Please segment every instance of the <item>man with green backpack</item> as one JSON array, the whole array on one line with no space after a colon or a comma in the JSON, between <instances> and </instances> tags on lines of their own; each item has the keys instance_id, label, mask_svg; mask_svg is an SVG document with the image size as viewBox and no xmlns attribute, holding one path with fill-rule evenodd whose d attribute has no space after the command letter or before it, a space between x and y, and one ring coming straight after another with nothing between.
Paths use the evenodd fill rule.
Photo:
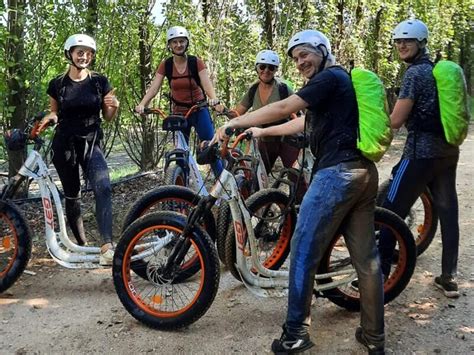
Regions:
<instances>
[{"instance_id":1,"label":"man with green backpack","mask_svg":"<svg viewBox=\"0 0 474 355\"><path fill-rule=\"evenodd\" d=\"M411 207L426 186L430 188L439 215L443 245L441 275L434 279L435 285L442 290L446 297L458 297L459 293L456 279L459 243L458 202L456 188L456 172L459 155L459 146L466 136L469 117L466 92L462 72L454 63L445 61L435 65L430 61L427 50L428 30L425 24L421 20L411 19L399 23L394 30L393 39L400 58L408 66L402 82L398 99L391 114L391 127L397 129L403 125L407 127L408 134L401 159L392 171L391 183L383 207L393 211L405 219ZM384 275L389 273L393 250L392 238L386 232L381 235L379 247ZM448 75L443 68L447 64L451 71Z\"/></svg>"},{"instance_id":2,"label":"man with green backpack","mask_svg":"<svg viewBox=\"0 0 474 355\"><path fill-rule=\"evenodd\" d=\"M288 310L281 337L273 341L271 349L275 354L291 354L305 351L314 345L309 336L309 329L311 322L311 300L313 296L314 274L329 242L339 228L343 231L351 256L351 260L358 274L361 308L361 322L355 333L356 340L365 346L370 354L384 354L385 333L384 322L383 282L375 239L374 224L375 199L377 193L378 173L372 158L368 158L358 143L360 136L360 115L353 80L347 71L336 65L328 38L319 31L307 30L295 34L288 43L288 54L293 60L301 75L308 80L307 84L296 93L283 100L277 101L230 121L218 130L218 138L224 139L226 128L250 127L255 136L291 134L302 132L306 123L310 131L310 145L316 159L312 181L302 201L296 227L291 244L291 260L289 280ZM254 127L276 121L292 113L306 108L306 119L300 117L279 125L262 128Z\"/></svg>"}]
</instances>

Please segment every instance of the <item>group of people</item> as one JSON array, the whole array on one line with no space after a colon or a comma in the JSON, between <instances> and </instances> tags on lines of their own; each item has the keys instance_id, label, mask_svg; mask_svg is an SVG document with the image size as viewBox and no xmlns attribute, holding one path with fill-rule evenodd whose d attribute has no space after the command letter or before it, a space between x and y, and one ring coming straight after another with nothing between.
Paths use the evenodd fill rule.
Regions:
<instances>
[{"instance_id":1,"label":"group of people","mask_svg":"<svg viewBox=\"0 0 474 355\"><path fill-rule=\"evenodd\" d=\"M288 42L287 54L307 83L296 93L275 76L281 60L275 51L263 50L257 54L254 66L259 80L252 85L235 110L240 114L215 132L208 109L201 109L191 115L189 121L201 140L224 140L226 128L247 128L259 141L268 172L279 156L285 166L291 166L298 156L297 149L287 145L282 137L308 130L311 149L316 159L311 182L303 199L292 241L287 314L281 337L272 343L272 352L281 354L301 352L313 346L309 333L311 319L310 310L315 271L335 231L342 229L357 273L361 304L361 322L355 333L356 340L364 345L370 354L383 354L385 341L383 287L384 275L389 271L392 247L382 240L380 250L376 244L374 234L374 214L378 183L378 172L374 163L363 156L357 147L358 131L358 105L350 75L342 66L337 65L328 38L316 29L297 32ZM393 30L393 41L401 60L407 64L398 99L390 116L393 129L406 125L408 135L401 160L393 169L390 191L383 205L404 218L417 198L426 186L430 188L440 219L443 246L441 274L433 280L448 298L459 296L456 278L459 240L458 205L455 182L459 148L447 143L441 126L437 90L427 49L428 29L420 20L405 20ZM112 238L111 191L108 170L101 148L100 110L107 121L116 115L119 103L106 77L88 70L97 49L93 38L83 34L71 36L66 42L64 50L70 64L67 72L51 80L47 91L50 98L51 112L45 119L57 122L53 146L53 162L59 174L66 198L66 211L68 222L79 244L86 243L80 210L80 165L96 196L98 229L103 239L101 263L110 264L113 255ZM211 82L205 63L201 59L188 55L190 36L185 28L176 25L167 31L167 46L172 56L160 63L150 87L135 110L141 114L161 87L165 77L169 79L173 113L184 113L193 105L207 99L209 105L219 111L223 110ZM212 169L217 176L223 168L219 161ZM306 114L290 120L290 114L303 110Z\"/></svg>"}]
</instances>

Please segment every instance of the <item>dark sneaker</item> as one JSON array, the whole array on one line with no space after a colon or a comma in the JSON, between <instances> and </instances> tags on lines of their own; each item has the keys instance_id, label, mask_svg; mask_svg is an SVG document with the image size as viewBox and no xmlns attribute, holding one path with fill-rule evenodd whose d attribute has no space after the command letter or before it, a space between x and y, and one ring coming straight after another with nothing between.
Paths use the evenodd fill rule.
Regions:
<instances>
[{"instance_id":1,"label":"dark sneaker","mask_svg":"<svg viewBox=\"0 0 474 355\"><path fill-rule=\"evenodd\" d=\"M274 353L279 355L299 353L309 349L315 345L310 339L308 333L304 336L300 337L296 337L289 334L284 330L282 334L280 339L274 339L271 348Z\"/></svg>"},{"instance_id":2,"label":"dark sneaker","mask_svg":"<svg viewBox=\"0 0 474 355\"><path fill-rule=\"evenodd\" d=\"M363 345L368 349L368 354L373 355L383 355L385 354L384 347L382 346L377 346L369 343L367 339L365 337L363 333L362 327L358 327L356 330L355 337L358 342Z\"/></svg>"},{"instance_id":3,"label":"dark sneaker","mask_svg":"<svg viewBox=\"0 0 474 355\"><path fill-rule=\"evenodd\" d=\"M444 295L449 298L456 298L460 296L460 294L458 290L458 286L454 278L450 277L438 276L439 277L435 277L434 283L436 287L437 287L442 290L443 290Z\"/></svg>"}]
</instances>

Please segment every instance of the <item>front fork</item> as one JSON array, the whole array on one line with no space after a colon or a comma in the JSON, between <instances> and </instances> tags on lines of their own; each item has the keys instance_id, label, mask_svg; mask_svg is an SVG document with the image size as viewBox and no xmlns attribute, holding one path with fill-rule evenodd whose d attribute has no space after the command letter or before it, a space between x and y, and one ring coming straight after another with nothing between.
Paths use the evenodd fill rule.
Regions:
<instances>
[{"instance_id":1,"label":"front fork","mask_svg":"<svg viewBox=\"0 0 474 355\"><path fill-rule=\"evenodd\" d=\"M25 176L18 174L14 175L16 176L11 177L8 183L3 189L2 193L1 194L1 200L3 200L12 199L16 193L19 189L22 183L27 179Z\"/></svg>"},{"instance_id":2,"label":"front fork","mask_svg":"<svg viewBox=\"0 0 474 355\"><path fill-rule=\"evenodd\" d=\"M186 224L176 244L167 260L163 274L171 279L175 270L175 266L181 264L189 250L191 246L191 241L190 241L192 229L200 224L206 212L214 205L217 199L209 194L201 199L195 209L191 211L187 218Z\"/></svg>"}]
</instances>

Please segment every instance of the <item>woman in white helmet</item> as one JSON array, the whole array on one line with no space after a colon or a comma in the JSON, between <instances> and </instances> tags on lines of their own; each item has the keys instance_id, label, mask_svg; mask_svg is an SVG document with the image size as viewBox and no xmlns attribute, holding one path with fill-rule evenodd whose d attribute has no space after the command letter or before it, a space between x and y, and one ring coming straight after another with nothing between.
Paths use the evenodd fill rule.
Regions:
<instances>
[{"instance_id":1,"label":"woman in white helmet","mask_svg":"<svg viewBox=\"0 0 474 355\"><path fill-rule=\"evenodd\" d=\"M266 105L286 98L294 93L292 89L284 82L274 77L280 64L280 60L278 54L271 50L262 50L257 55L255 61L255 67L258 77L258 81L254 82L250 87L235 109L241 116L251 109L256 110ZM300 151L293 146L285 142L281 136L269 137L262 137L259 142L259 147L267 173L271 171L277 158L280 157L285 168L290 168L296 160ZM289 121L291 117L287 117L280 121L269 125L275 125Z\"/></svg>"},{"instance_id":2,"label":"woman in white helmet","mask_svg":"<svg viewBox=\"0 0 474 355\"><path fill-rule=\"evenodd\" d=\"M447 143L441 121L436 84L432 71L434 65L427 53L428 28L421 20L409 19L398 24L393 31L393 41L401 60L408 65L402 81L399 95L391 115L391 127L397 129L405 125L408 132L401 160L392 170L392 179L388 195L382 206L405 218L414 202L427 185L430 189L439 215L443 245L441 275L434 278L435 285L442 290L447 297L460 297L456 280L459 244L458 202L456 188L456 174L459 151L458 147ZM382 234L380 246L383 273L388 274L390 270L393 247Z\"/></svg>"},{"instance_id":3,"label":"woman in white helmet","mask_svg":"<svg viewBox=\"0 0 474 355\"><path fill-rule=\"evenodd\" d=\"M167 78L170 86L171 94L171 106L173 114L186 114L190 107L205 100L207 94L207 100L210 106L217 110L218 112L222 112L223 108L218 99L210 79L208 71L205 64L200 58L187 54L189 43L189 33L184 27L178 26L174 26L168 29L166 36L168 50L172 53L172 56L161 62L156 70L155 77L145 95L135 109L139 113L143 113L144 109L157 94L161 88L164 78ZM188 127L183 133L188 140L189 138L191 127L194 127L200 140L211 140L214 134L214 129L208 109L203 108L189 116L188 121ZM222 164L220 160L211 165L215 176L219 176L222 169Z\"/></svg>"},{"instance_id":4,"label":"woman in white helmet","mask_svg":"<svg viewBox=\"0 0 474 355\"><path fill-rule=\"evenodd\" d=\"M50 81L47 91L50 101L50 113L43 119L57 124L52 146L53 156L53 163L57 171L63 187L66 203L65 210L70 227L79 245L84 245L86 241L80 205L80 166L86 179L93 190L96 200L96 215L99 232L103 241L100 259L101 265L111 265L113 258L112 233L112 216L111 189L107 164L100 145L102 136L101 123L101 112L104 119L110 121L115 117L118 109L119 103L107 78L100 74L90 71L89 67L96 53L96 44L93 38L84 34L74 34L67 39L64 46L64 54L69 63L67 72L58 76Z\"/></svg>"},{"instance_id":5,"label":"woman in white helmet","mask_svg":"<svg viewBox=\"0 0 474 355\"><path fill-rule=\"evenodd\" d=\"M302 202L291 246L288 309L282 335L272 343L272 352L284 354L301 352L313 346L308 333L311 320L310 312L315 272L327 246L337 230L342 230L351 255L351 260L358 274L361 303L361 325L356 331L356 339L366 347L371 354L384 354L384 321L383 282L375 239L374 222L375 201L378 183L378 174L374 163L366 159L357 148L358 114L356 97L350 76L342 67L333 65L334 61L329 40L319 31L307 30L295 34L289 41L288 54L293 60L301 75L308 80L307 84L295 94L232 120L218 131L218 138L224 138L226 128L251 127L277 121L293 112L306 109L306 119L310 135L310 144L316 159L312 180ZM297 133L304 131L305 119L301 117L277 126L250 129L256 137Z\"/></svg>"}]
</instances>

